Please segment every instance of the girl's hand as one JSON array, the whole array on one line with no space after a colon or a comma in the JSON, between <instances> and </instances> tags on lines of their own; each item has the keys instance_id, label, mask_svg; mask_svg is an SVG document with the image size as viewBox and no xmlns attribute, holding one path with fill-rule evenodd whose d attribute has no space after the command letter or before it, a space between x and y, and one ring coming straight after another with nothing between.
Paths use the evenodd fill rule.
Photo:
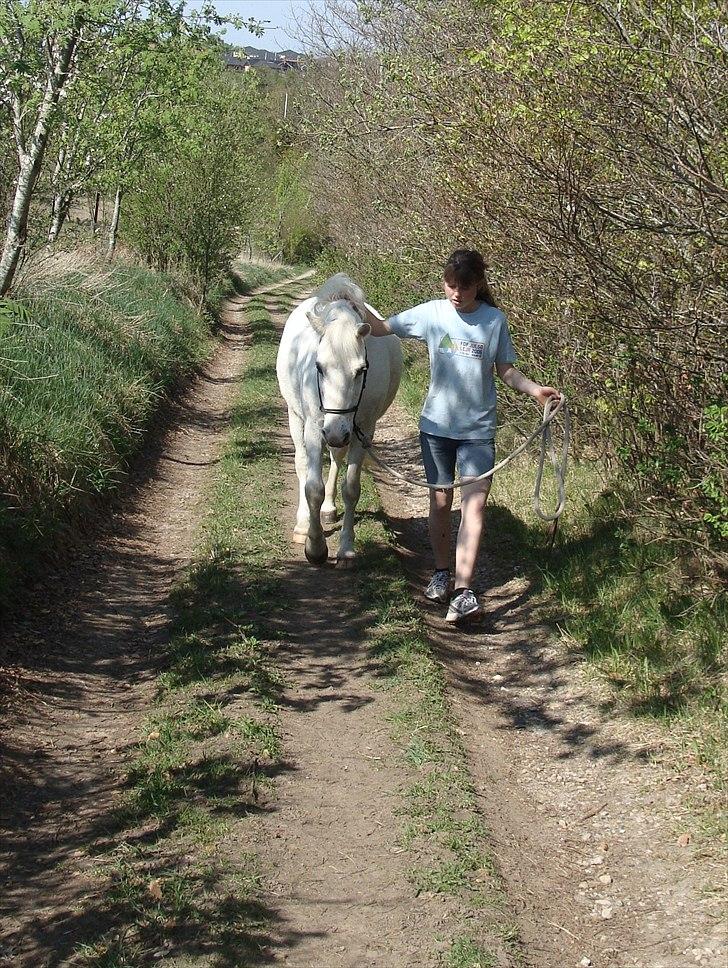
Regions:
<instances>
[{"instance_id":1,"label":"girl's hand","mask_svg":"<svg viewBox=\"0 0 728 968\"><path fill-rule=\"evenodd\" d=\"M557 401L561 399L561 393L557 390L551 387L543 386L538 386L534 398L543 408L550 399Z\"/></svg>"}]
</instances>

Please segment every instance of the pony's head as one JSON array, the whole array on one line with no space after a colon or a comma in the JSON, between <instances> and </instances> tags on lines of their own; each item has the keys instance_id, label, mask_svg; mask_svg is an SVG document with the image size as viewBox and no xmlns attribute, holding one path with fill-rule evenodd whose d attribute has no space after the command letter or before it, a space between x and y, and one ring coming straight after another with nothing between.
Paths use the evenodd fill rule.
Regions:
<instances>
[{"instance_id":1,"label":"pony's head","mask_svg":"<svg viewBox=\"0 0 728 968\"><path fill-rule=\"evenodd\" d=\"M362 318L364 301L362 292L344 274L332 278L318 293L318 299L308 317L312 326L320 338L316 358L317 377L321 408L324 416L322 434L327 444L334 448L346 446L349 442L354 429L357 411L364 389L368 364L365 343L370 327ZM341 280L346 281L352 288L347 295L340 295L333 301L326 302L321 298L323 290L341 292ZM331 284L339 280L338 286L332 289Z\"/></svg>"}]
</instances>

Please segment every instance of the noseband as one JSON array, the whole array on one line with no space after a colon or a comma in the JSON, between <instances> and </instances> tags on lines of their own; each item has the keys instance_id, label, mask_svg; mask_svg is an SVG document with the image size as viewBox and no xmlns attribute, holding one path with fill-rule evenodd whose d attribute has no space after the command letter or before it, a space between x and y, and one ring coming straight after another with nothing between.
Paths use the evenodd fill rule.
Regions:
<instances>
[{"instance_id":1,"label":"noseband","mask_svg":"<svg viewBox=\"0 0 728 968\"><path fill-rule=\"evenodd\" d=\"M362 374L362 381L359 396L355 406L341 409L327 408L324 406L321 386L321 374L317 367L316 371L317 387L320 405L320 411L325 414L345 414L354 413L353 424L354 433L365 449L370 447L372 442L370 438L361 430L356 421L356 417L362 398L365 389L369 364L368 358L365 345L365 364Z\"/></svg>"}]
</instances>

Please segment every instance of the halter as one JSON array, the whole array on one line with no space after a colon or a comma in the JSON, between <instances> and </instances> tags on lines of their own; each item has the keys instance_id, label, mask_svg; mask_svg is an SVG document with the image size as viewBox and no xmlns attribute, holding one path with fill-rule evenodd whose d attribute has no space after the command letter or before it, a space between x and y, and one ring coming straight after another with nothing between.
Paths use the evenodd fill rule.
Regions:
<instances>
[{"instance_id":1,"label":"halter","mask_svg":"<svg viewBox=\"0 0 728 968\"><path fill-rule=\"evenodd\" d=\"M354 433L365 449L371 447L371 439L361 430L356 421L356 415L361 402L366 384L369 363L365 344L364 350L365 354L365 364L362 373L362 381L359 396L356 403L353 407L338 409L324 407L321 385L321 374L317 367L316 371L317 387L320 405L320 411L325 414L345 414L354 413L353 424Z\"/></svg>"}]
</instances>

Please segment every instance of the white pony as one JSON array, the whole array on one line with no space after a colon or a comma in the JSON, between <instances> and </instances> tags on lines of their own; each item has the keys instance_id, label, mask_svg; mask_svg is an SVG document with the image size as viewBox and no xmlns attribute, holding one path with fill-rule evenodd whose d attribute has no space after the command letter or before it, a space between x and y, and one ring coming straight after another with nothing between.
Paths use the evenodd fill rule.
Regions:
<instances>
[{"instance_id":1,"label":"white pony","mask_svg":"<svg viewBox=\"0 0 728 968\"><path fill-rule=\"evenodd\" d=\"M322 525L336 519L335 497L338 472L346 461L346 473L341 487L344 510L337 560L340 565L350 564L354 558L354 513L360 494L360 475L366 447L374 435L376 421L388 408L397 392L402 368L401 344L396 337L370 337L370 328L363 317L365 303L362 290L343 272L328 279L315 295L302 302L289 316L284 328L277 357L277 375L281 392L287 404L290 431L295 447L295 465L299 483L299 501L293 540L305 544L305 555L312 564L323 564L329 555ZM324 487L322 464L324 445L330 447L331 469Z\"/></svg>"}]
</instances>

